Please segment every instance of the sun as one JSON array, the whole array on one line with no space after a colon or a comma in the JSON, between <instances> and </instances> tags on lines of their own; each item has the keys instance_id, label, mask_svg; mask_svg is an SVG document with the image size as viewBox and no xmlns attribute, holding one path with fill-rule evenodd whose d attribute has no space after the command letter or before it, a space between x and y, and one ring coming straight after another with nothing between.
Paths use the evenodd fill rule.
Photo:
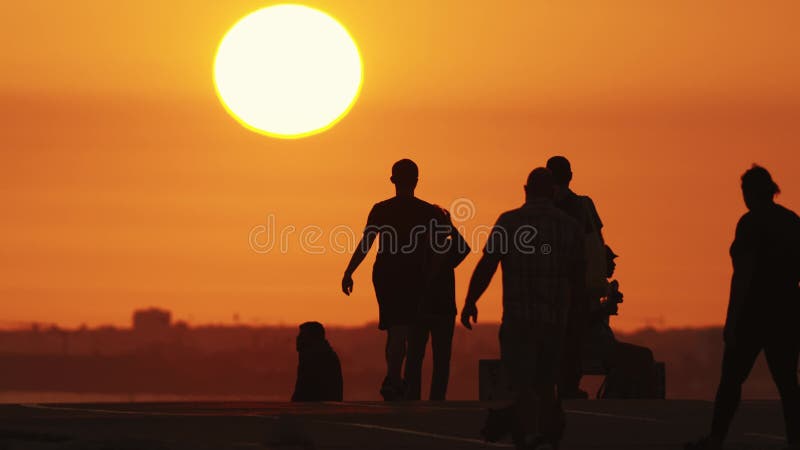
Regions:
<instances>
[{"instance_id":1,"label":"sun","mask_svg":"<svg viewBox=\"0 0 800 450\"><path fill-rule=\"evenodd\" d=\"M230 115L248 129L273 137L291 139L309 136L329 129L344 117L353 106L360 92L363 79L363 65L357 45L344 26L331 16L317 9L295 4L282 4L264 8L251 13L234 24L220 42L214 62L214 83L218 97Z\"/></svg>"}]
</instances>

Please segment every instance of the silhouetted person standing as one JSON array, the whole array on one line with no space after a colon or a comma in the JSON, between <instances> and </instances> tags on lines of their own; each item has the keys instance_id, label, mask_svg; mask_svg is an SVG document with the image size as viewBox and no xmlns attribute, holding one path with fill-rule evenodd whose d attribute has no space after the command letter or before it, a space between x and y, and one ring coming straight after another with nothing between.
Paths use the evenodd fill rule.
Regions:
<instances>
[{"instance_id":1,"label":"silhouetted person standing","mask_svg":"<svg viewBox=\"0 0 800 450\"><path fill-rule=\"evenodd\" d=\"M295 402L318 401L342 401L343 395L343 380L339 358L326 339L324 327L318 322L307 322L300 325L296 343L299 359L295 389L291 400Z\"/></svg>"},{"instance_id":2,"label":"silhouetted person standing","mask_svg":"<svg viewBox=\"0 0 800 450\"><path fill-rule=\"evenodd\" d=\"M800 218L792 211L774 202L774 196L781 191L767 170L755 165L742 175L742 189L745 203L749 211L740 219L730 251L734 269L728 310L724 334L725 343L720 384L717 393L710 436L695 443L687 444L686 449L720 449L741 399L741 389L759 353L763 350L771 373L781 397L789 448L800 448L800 392L797 375L800 340L800 286Z\"/></svg>"},{"instance_id":3,"label":"silhouetted person standing","mask_svg":"<svg viewBox=\"0 0 800 450\"><path fill-rule=\"evenodd\" d=\"M553 205L554 187L553 176L547 168L537 168L530 173L525 187L526 201L520 208L503 213L497 221L487 241L482 257L473 273L461 317L462 324L471 330L470 320L476 323L478 312L476 303L488 286L498 266L502 264L503 298L503 310L500 336L501 360L509 376L515 399L512 409L515 444L519 449L533 449L542 444L558 445L563 427L563 415L555 394L555 386L572 287L580 285L585 273L583 258L583 237L579 224L568 215ZM484 428L484 436L488 439L494 433Z\"/></svg>"},{"instance_id":4,"label":"silhouetted person standing","mask_svg":"<svg viewBox=\"0 0 800 450\"><path fill-rule=\"evenodd\" d=\"M576 293L571 304L564 346L561 372L558 383L559 397L564 398L588 398L588 394L579 388L582 375L582 344L587 332L592 327L592 317L595 316L600 305L600 298L605 295L607 268L605 262L605 248L602 233L603 224L591 198L576 194L569 187L573 177L570 161L562 156L553 156L547 162L547 167L553 174L556 186L555 205L576 220L581 227L585 245L587 273L585 279L590 281L584 284L581 293L574 289Z\"/></svg>"},{"instance_id":5,"label":"silhouetted person standing","mask_svg":"<svg viewBox=\"0 0 800 450\"><path fill-rule=\"evenodd\" d=\"M433 369L429 400L438 401L445 400L449 377L452 342L456 314L455 285L455 269L472 250L457 229L450 222L450 213L443 209L447 221L446 226L449 231L449 235L437 266L424 293L417 319L410 329L408 344L408 354L405 373L408 385L407 400L419 400L421 396L421 375L423 361L427 344L430 336L433 361Z\"/></svg>"},{"instance_id":6,"label":"silhouetted person standing","mask_svg":"<svg viewBox=\"0 0 800 450\"><path fill-rule=\"evenodd\" d=\"M379 247L373 270L373 283L379 307L379 329L387 331L386 353L387 373L380 391L386 401L404 399L406 389L402 376L403 363L406 356L407 340L410 325L416 320L422 294L427 280L426 276L431 257L431 227L436 223L444 224L445 220L439 208L413 196L418 180L418 166L407 158L394 163L390 181L395 185L396 196L375 204L369 214L363 236L351 259L342 279L342 290L348 296L353 290L352 274L364 259L375 240L379 235Z\"/></svg>"}]
</instances>

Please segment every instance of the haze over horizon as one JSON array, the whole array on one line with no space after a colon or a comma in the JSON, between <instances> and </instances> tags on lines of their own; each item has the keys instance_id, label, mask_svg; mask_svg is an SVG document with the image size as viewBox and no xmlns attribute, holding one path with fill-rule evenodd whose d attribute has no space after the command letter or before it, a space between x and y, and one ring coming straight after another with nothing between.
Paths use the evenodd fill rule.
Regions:
<instances>
[{"instance_id":1,"label":"haze over horizon","mask_svg":"<svg viewBox=\"0 0 800 450\"><path fill-rule=\"evenodd\" d=\"M0 324L40 322L66 326L127 325L134 308L152 305L172 310L176 319L196 324L226 322L288 324L317 319L328 325L360 325L378 320L370 276L372 256L355 275L355 293L347 299L338 288L349 255L328 251L320 255L302 251L296 237L303 226L318 226L328 236L338 225L360 231L372 204L393 194L388 178L392 161L412 157L421 168L418 196L446 207L467 198L475 209L462 224L468 231L492 224L499 214L522 203L526 173L556 153L570 157L575 172L574 191L592 196L605 223L605 237L619 256L617 277L626 296L615 328L719 326L724 319L731 268L727 252L736 222L745 209L739 190L739 175L754 162L768 167L783 191L777 201L796 211L800 206L800 134L800 32L795 24L800 4L791 1L729 3L680 1L659 5L631 1L584 4L508 1L503 7L459 2L307 1L345 23L361 49L365 70L363 93L352 112L330 131L303 140L281 141L250 133L226 115L215 96L210 76L217 41L240 16L271 3L252 1L43 2L17 2L7 5L0 26L6 54L0 77L0 197L5 209L0 229L0 300L5 307ZM250 245L251 231L273 217L278 228L295 226L287 251L255 252ZM482 323L500 319L498 276L479 306ZM475 252L456 270L459 308L478 256Z\"/></svg>"}]
</instances>

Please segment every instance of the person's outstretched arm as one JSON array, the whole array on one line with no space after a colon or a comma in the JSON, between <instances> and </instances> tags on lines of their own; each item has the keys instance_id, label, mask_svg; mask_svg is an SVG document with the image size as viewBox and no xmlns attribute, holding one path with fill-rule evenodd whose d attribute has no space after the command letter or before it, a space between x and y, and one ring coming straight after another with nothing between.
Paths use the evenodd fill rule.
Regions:
<instances>
[{"instance_id":1,"label":"person's outstretched arm","mask_svg":"<svg viewBox=\"0 0 800 450\"><path fill-rule=\"evenodd\" d=\"M355 250L345 271L342 279L341 286L343 293L349 296L353 289L353 284L352 275L363 261L371 248L378 233L379 229L378 209L376 204L371 210L368 216L367 223L361 239Z\"/></svg>"},{"instance_id":2,"label":"person's outstretched arm","mask_svg":"<svg viewBox=\"0 0 800 450\"><path fill-rule=\"evenodd\" d=\"M461 324L468 329L472 329L472 323L477 323L478 310L476 304L478 300L488 287L495 272L496 272L499 262L497 258L484 254L475 269L471 278L467 295L461 315Z\"/></svg>"},{"instance_id":3,"label":"person's outstretched arm","mask_svg":"<svg viewBox=\"0 0 800 450\"><path fill-rule=\"evenodd\" d=\"M342 290L348 297L353 290L353 284L352 275L365 258L374 242L377 233L368 228L364 233L360 242L356 248L344 273L342 281Z\"/></svg>"},{"instance_id":4,"label":"person's outstretched arm","mask_svg":"<svg viewBox=\"0 0 800 450\"><path fill-rule=\"evenodd\" d=\"M482 256L473 272L464 306L461 313L461 324L468 329L473 329L470 321L477 323L478 311L476 305L478 300L488 287L501 259L508 251L508 246L509 242L508 235L509 230L502 214L492 230L485 245Z\"/></svg>"}]
</instances>

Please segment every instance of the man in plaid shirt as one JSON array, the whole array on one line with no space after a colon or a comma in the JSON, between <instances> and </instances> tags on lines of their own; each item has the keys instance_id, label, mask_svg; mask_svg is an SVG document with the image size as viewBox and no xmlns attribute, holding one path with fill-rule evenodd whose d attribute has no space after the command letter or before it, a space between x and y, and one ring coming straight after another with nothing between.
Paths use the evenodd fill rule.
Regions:
<instances>
[{"instance_id":1,"label":"man in plaid shirt","mask_svg":"<svg viewBox=\"0 0 800 450\"><path fill-rule=\"evenodd\" d=\"M498 266L502 264L503 296L503 315L500 336L501 358L509 376L516 399L513 405L515 444L522 449L557 447L563 427L563 414L554 394L567 315L575 286L580 286L585 278L583 238L579 223L553 205L554 183L552 173L546 168L537 168L530 173L525 187L526 201L522 207L501 214L488 239L483 256L474 271L461 317L462 324L471 330L471 322L477 322L477 301L487 288Z\"/></svg>"}]
</instances>

